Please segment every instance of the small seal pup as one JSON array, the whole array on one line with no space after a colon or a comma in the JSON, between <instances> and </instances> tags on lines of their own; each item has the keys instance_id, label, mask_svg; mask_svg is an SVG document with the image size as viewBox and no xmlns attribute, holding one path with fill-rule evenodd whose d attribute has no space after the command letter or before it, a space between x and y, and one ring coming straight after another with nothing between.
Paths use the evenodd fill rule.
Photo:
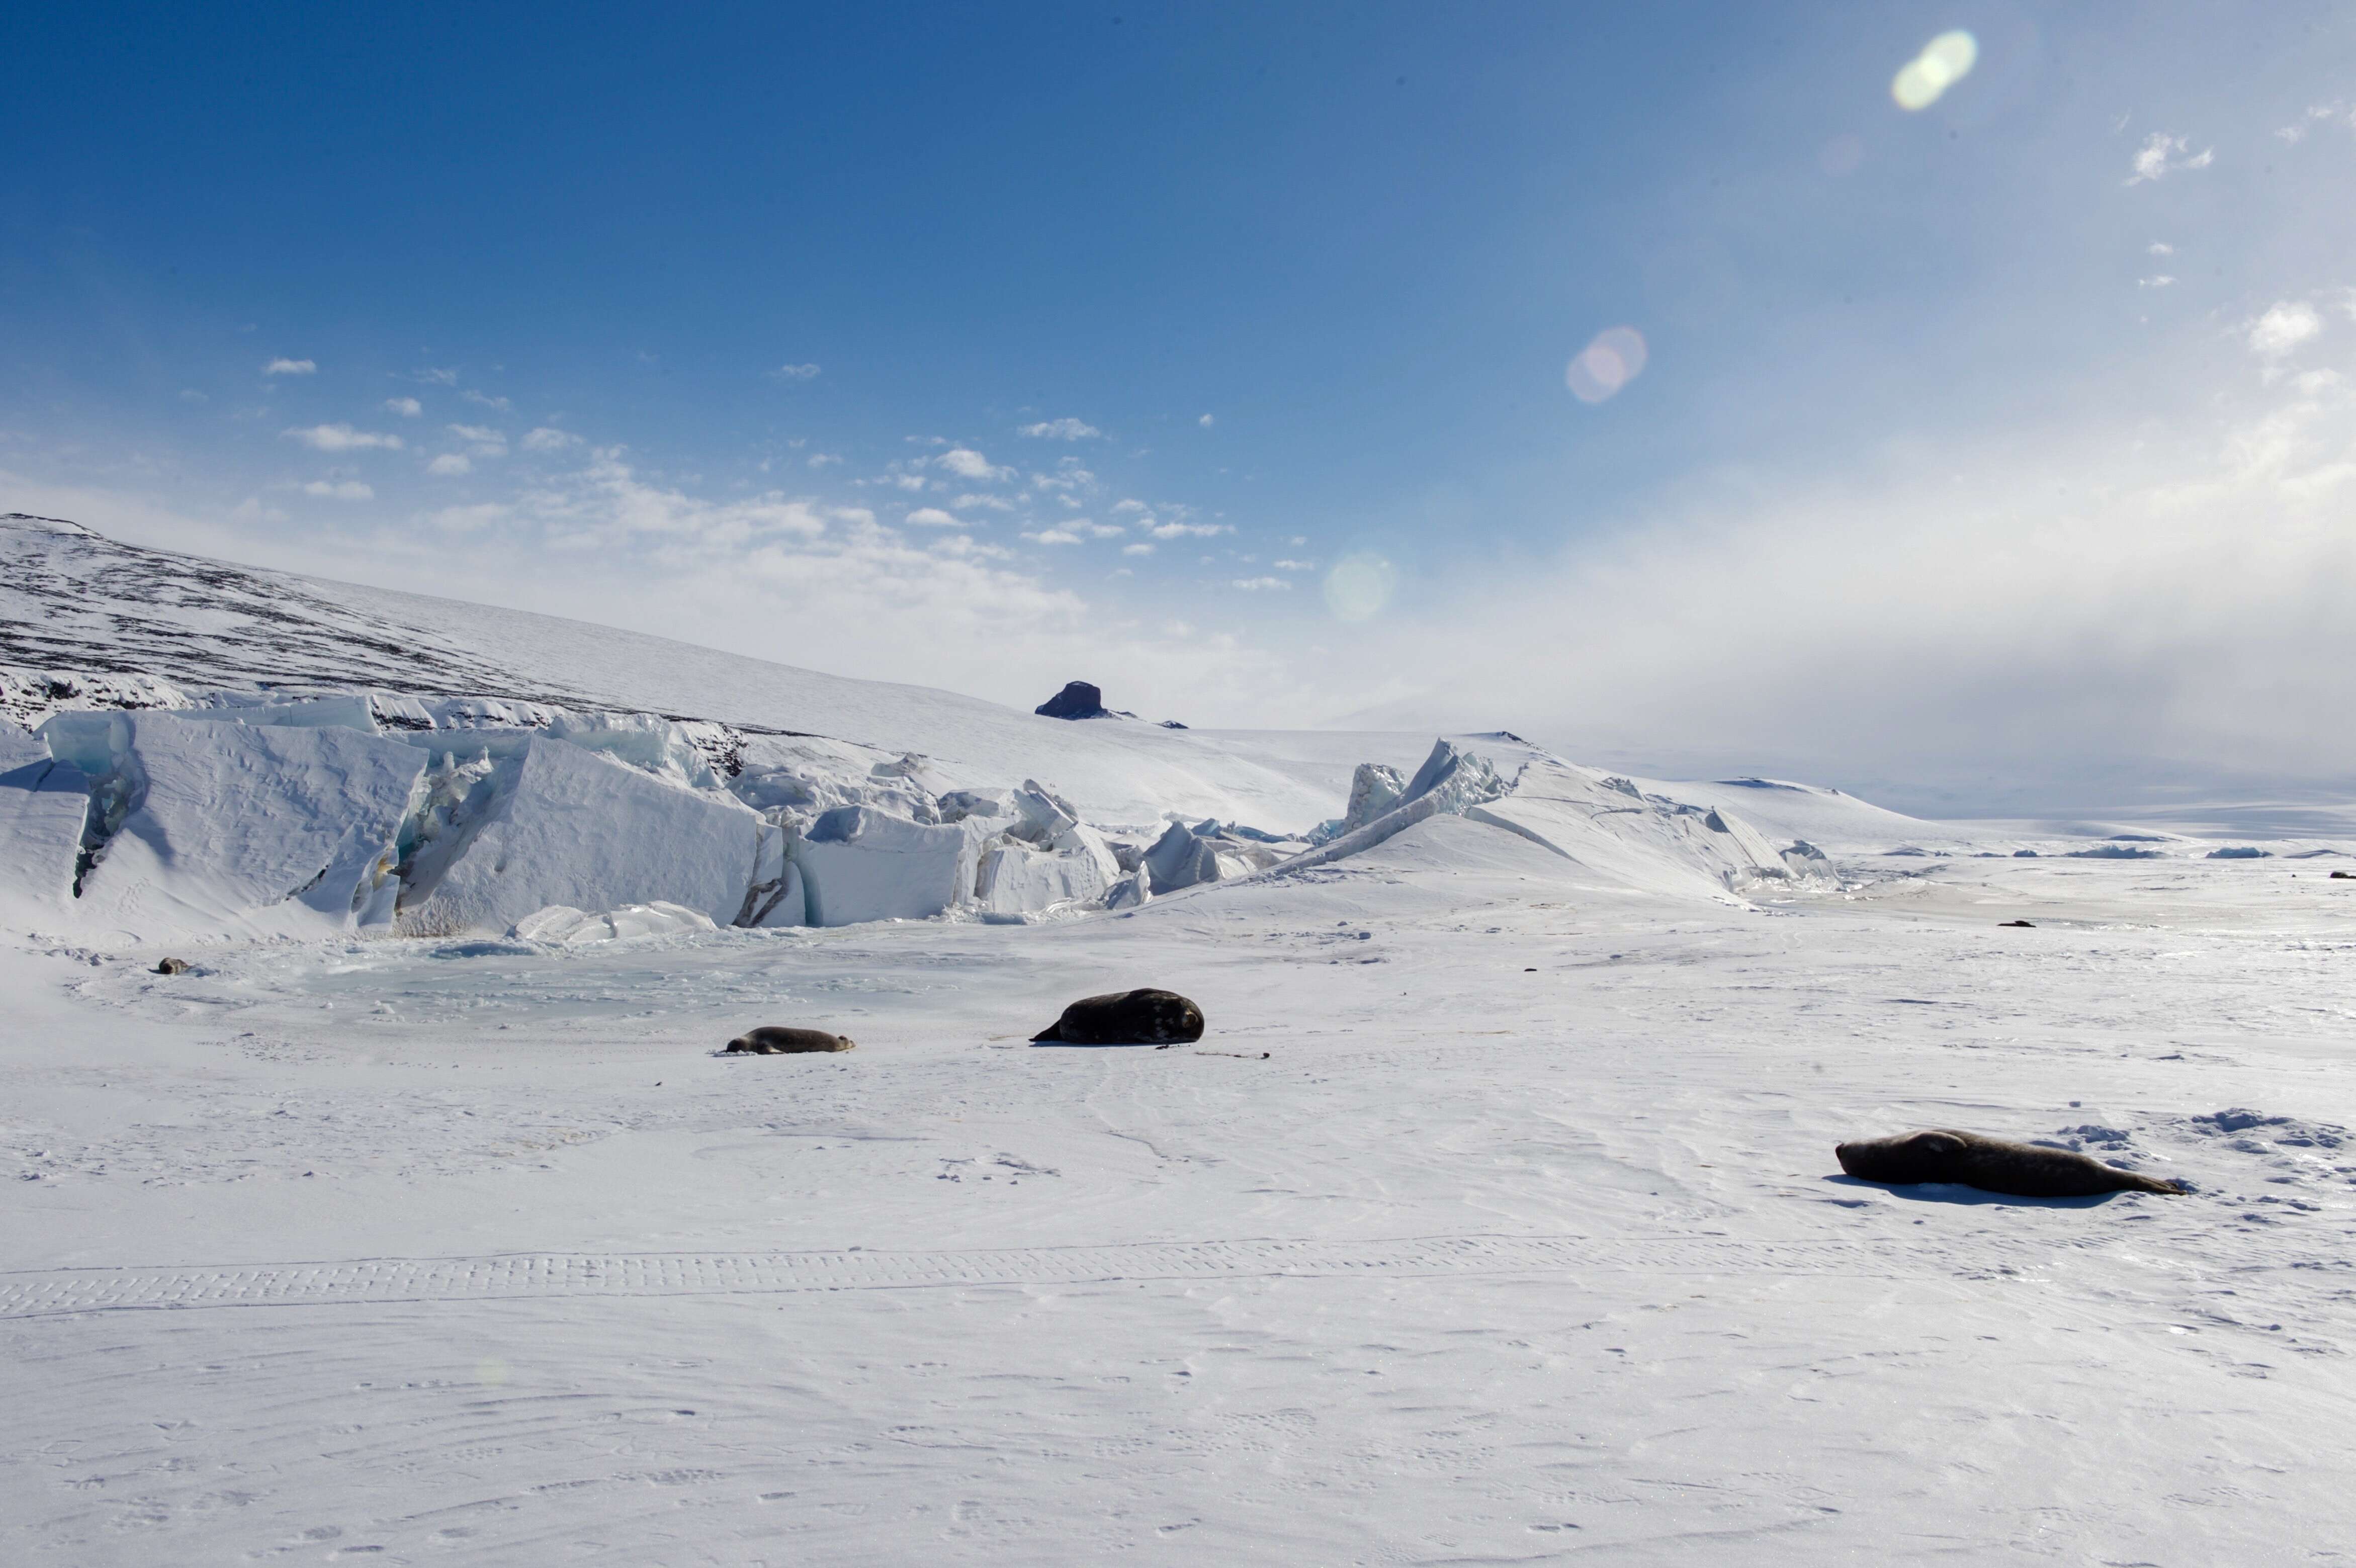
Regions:
<instances>
[{"instance_id":1,"label":"small seal pup","mask_svg":"<svg viewBox=\"0 0 2356 1568\"><path fill-rule=\"evenodd\" d=\"M175 957L166 957L158 961L153 972L165 975L177 975L187 972L191 966L187 961Z\"/></svg>"},{"instance_id":2,"label":"small seal pup","mask_svg":"<svg viewBox=\"0 0 2356 1568\"><path fill-rule=\"evenodd\" d=\"M856 1047L854 1040L815 1029L771 1026L754 1027L744 1036L728 1042L727 1053L787 1054L848 1051Z\"/></svg>"},{"instance_id":3,"label":"small seal pup","mask_svg":"<svg viewBox=\"0 0 2356 1568\"><path fill-rule=\"evenodd\" d=\"M1058 1021L1033 1037L1034 1043L1057 1042L1080 1045L1190 1043L1201 1039L1205 1026L1202 1012L1193 1001L1168 990L1144 988L1086 997L1066 1006Z\"/></svg>"},{"instance_id":4,"label":"small seal pup","mask_svg":"<svg viewBox=\"0 0 2356 1568\"><path fill-rule=\"evenodd\" d=\"M2009 1142L1951 1129L1933 1129L1836 1145L1836 1155L1845 1173L1861 1179L1884 1184L1954 1183L2013 1196L2045 1197L2094 1196L2120 1190L2181 1196L2187 1189L2180 1185L2106 1165L2085 1155L2051 1147Z\"/></svg>"}]
</instances>

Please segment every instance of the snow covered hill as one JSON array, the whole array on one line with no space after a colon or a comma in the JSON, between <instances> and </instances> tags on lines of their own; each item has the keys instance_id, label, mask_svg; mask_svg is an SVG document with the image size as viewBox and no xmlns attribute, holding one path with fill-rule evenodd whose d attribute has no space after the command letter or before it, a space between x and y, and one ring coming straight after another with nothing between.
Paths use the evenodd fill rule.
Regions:
<instances>
[{"instance_id":1,"label":"snow covered hill","mask_svg":"<svg viewBox=\"0 0 2356 1568\"><path fill-rule=\"evenodd\" d=\"M70 522L12 515L0 535L0 701L40 736L8 742L25 765L5 776L0 815L16 918L114 940L258 938L361 930L587 930L617 908L677 908L718 925L826 925L964 913L985 918L1135 906L1158 894L1349 855L1439 814L1465 815L1528 838L1611 882L1711 898L1811 873L1727 812L1589 772L1501 733L1428 745L1413 774L1363 757L1337 773L1340 741L1209 734L1113 717L1055 720L932 690L849 680L553 618L290 577L115 543ZM66 804L76 789L89 800L78 824ZM1504 800L1534 769L1530 798Z\"/></svg>"},{"instance_id":2,"label":"snow covered hill","mask_svg":"<svg viewBox=\"0 0 2356 1568\"><path fill-rule=\"evenodd\" d=\"M73 523L13 514L0 518L0 666L126 677L160 676L183 687L273 685L308 690L370 688L441 696L475 695L723 722L748 732L828 737L892 754L919 753L958 779L999 785L1044 777L1095 820L1144 825L1172 812L1301 831L1340 811L1340 796L1252 757L1246 748L1137 721L1055 721L944 691L830 675L588 623L303 577L118 543ZM37 693L6 693L19 723L48 716Z\"/></svg>"}]
</instances>

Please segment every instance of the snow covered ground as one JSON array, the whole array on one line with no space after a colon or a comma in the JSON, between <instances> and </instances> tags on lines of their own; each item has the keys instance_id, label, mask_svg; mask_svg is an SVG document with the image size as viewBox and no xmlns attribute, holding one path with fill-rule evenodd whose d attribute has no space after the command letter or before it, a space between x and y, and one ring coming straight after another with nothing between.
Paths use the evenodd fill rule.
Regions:
<instances>
[{"instance_id":1,"label":"snow covered ground","mask_svg":"<svg viewBox=\"0 0 2356 1568\"><path fill-rule=\"evenodd\" d=\"M47 738L0 726L0 1563L623 1564L1744 1563L2338 1563L2356 1554L2356 1155L2347 1065L2356 841L2201 838L2216 822L1932 824L1806 784L1626 780L1504 736L1222 733L1049 719L519 617L241 572L21 524L0 528L0 606L48 667L0 670L0 695ZM2054 1142L2188 1182L2190 1197L2037 1201L1843 1177L1836 1141L1932 1124ZM1209 1033L1170 1049L1032 1045L1070 999L1151 983L1197 999ZM860 1042L841 1056L725 1057L724 1041L759 1023L822 1026ZM778 923L761 888L809 913L860 892L851 925ZM1139 880L1180 865L1220 877L1144 899ZM403 638L448 682L396 677ZM201 691L267 679L310 696ZM145 651L108 663L108 624ZM213 666L168 660L209 638Z\"/></svg>"},{"instance_id":2,"label":"snow covered ground","mask_svg":"<svg viewBox=\"0 0 2356 1568\"><path fill-rule=\"evenodd\" d=\"M2356 1388L2344 961L2356 944L2356 896L2307 862L1960 860L1765 912L1600 893L1526 840L1442 817L1346 863L1043 928L931 922L660 938L561 951L498 941L358 940L215 949L177 979L70 948L8 952L5 1157L19 1179L0 1221L0 1560L99 1564L332 1561L622 1563L1612 1561L2335 1562L2355 1537ZM2191 1197L2040 1202L1850 1183L1829 1156L1837 1138L1922 1123L2077 1141L2193 1183ZM1081 1049L1026 1043L1071 995L1151 982L1198 997L1212 1028L1194 1048ZM843 1057L726 1058L710 1053L755 1021L822 1024L862 1042Z\"/></svg>"}]
</instances>

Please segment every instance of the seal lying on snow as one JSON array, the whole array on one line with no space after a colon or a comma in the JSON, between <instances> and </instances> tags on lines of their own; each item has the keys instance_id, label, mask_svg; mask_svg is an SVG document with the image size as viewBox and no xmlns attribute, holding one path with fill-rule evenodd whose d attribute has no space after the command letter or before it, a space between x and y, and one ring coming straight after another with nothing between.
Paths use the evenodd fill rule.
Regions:
<instances>
[{"instance_id":1,"label":"seal lying on snow","mask_svg":"<svg viewBox=\"0 0 2356 1568\"><path fill-rule=\"evenodd\" d=\"M855 1047L855 1042L846 1037L818 1030L796 1027L766 1026L754 1028L744 1036L730 1041L726 1048L729 1053L779 1054L846 1051Z\"/></svg>"},{"instance_id":2,"label":"seal lying on snow","mask_svg":"<svg viewBox=\"0 0 2356 1568\"><path fill-rule=\"evenodd\" d=\"M1083 998L1066 1006L1058 1021L1033 1037L1033 1041L1091 1045L1192 1043L1204 1034L1204 1017L1196 1004L1168 990L1144 988Z\"/></svg>"},{"instance_id":3,"label":"seal lying on snow","mask_svg":"<svg viewBox=\"0 0 2356 1568\"><path fill-rule=\"evenodd\" d=\"M1936 1129L1836 1145L1836 1155L1845 1173L1861 1179L1884 1184L1954 1183L2008 1195L2041 1197L2093 1196L2119 1190L2180 1196L2184 1187L2107 1165L2084 1155L2055 1148L2002 1141L1956 1130Z\"/></svg>"}]
</instances>

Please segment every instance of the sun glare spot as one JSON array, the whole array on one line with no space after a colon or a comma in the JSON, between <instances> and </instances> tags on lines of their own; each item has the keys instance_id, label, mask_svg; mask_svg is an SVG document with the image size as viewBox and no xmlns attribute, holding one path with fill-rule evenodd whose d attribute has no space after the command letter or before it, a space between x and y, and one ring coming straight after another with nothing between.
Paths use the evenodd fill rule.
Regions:
<instances>
[{"instance_id":1,"label":"sun glare spot","mask_svg":"<svg viewBox=\"0 0 2356 1568\"><path fill-rule=\"evenodd\" d=\"M1931 106L1950 88L1971 71L1978 58L1978 43L1970 32L1958 29L1944 33L1932 39L1917 57L1901 68L1891 82L1891 96L1901 108L1915 113Z\"/></svg>"},{"instance_id":2,"label":"sun glare spot","mask_svg":"<svg viewBox=\"0 0 2356 1568\"><path fill-rule=\"evenodd\" d=\"M1329 608L1338 619L1352 622L1369 621L1387 605L1396 585L1397 571L1388 561L1377 555L1360 553L1343 558L1329 573L1324 583L1324 596Z\"/></svg>"},{"instance_id":3,"label":"sun glare spot","mask_svg":"<svg viewBox=\"0 0 2356 1568\"><path fill-rule=\"evenodd\" d=\"M1599 333L1582 351L1571 360L1566 372L1567 387L1584 403L1594 404L1610 399L1644 370L1649 357L1644 338L1632 327L1614 327Z\"/></svg>"}]
</instances>

